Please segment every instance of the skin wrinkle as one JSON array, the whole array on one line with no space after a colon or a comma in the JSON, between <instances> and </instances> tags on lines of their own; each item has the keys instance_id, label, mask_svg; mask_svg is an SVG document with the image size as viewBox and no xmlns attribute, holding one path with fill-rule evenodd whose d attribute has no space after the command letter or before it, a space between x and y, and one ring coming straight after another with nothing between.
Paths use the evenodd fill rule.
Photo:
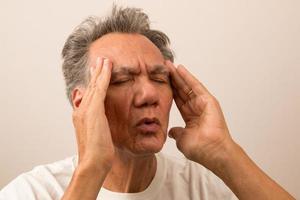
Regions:
<instances>
[{"instance_id":1,"label":"skin wrinkle","mask_svg":"<svg viewBox=\"0 0 300 200\"><path fill-rule=\"evenodd\" d=\"M156 169L156 162L154 154L161 150L166 140L169 118L169 114L173 99L173 94L170 82L170 70L165 64L165 60L160 51L150 40L143 36L138 34L112 33L100 38L94 42L89 49L91 62L96 61L97 57L105 57L111 60L113 64L112 73L110 84L107 90L105 102L105 109L111 132L112 138L115 148L115 156L111 171L107 176L104 182L103 186L107 189L118 192L134 192L146 189L154 177ZM146 134L141 132L136 126L137 122L145 117L150 118L156 117L160 123L158 131L154 133ZM120 83L117 81L125 81Z\"/></svg>"},{"instance_id":2,"label":"skin wrinkle","mask_svg":"<svg viewBox=\"0 0 300 200\"><path fill-rule=\"evenodd\" d=\"M161 51L146 37L138 34L120 33L108 34L93 42L91 46L89 57L93 64L99 56L109 58L104 65L97 65L97 73L92 73L91 85L97 81L97 90L88 89L86 95L80 88L76 88L73 103L77 110L73 112L75 121L74 125L79 139L79 153L83 155L73 175L64 199L96 199L99 191L103 187L115 192L131 193L144 191L150 184L155 174L156 166L156 159L154 153L159 152L165 142L170 110L173 97L187 127L172 127L168 133L175 139L178 149L189 159L202 165L216 175L241 199L294 199L283 189L265 174L247 155L244 151L231 137L221 108L216 98L187 70L182 66L175 67L170 61L163 60L167 58L174 60L168 56L163 57ZM140 72L132 77L131 81L109 86L112 64L114 63L118 66L135 66ZM173 93L169 82L158 81L149 70L152 66L165 64L171 71L174 89ZM156 39L156 44L167 44L168 38L158 31L152 31L150 35L152 39ZM143 125L135 126L143 118L155 118L161 123L155 124L148 120L141 121ZM72 37L63 51L64 58L72 41ZM95 127L95 131L89 131L90 124ZM64 62L64 73L68 70ZM93 94L93 99L89 97L89 93ZM82 123L84 118L89 123ZM140 17L134 17L135 22ZM192 89L192 95L187 94ZM162 49L163 53L168 49ZM104 106L106 111L104 116Z\"/></svg>"},{"instance_id":3,"label":"skin wrinkle","mask_svg":"<svg viewBox=\"0 0 300 200\"><path fill-rule=\"evenodd\" d=\"M112 84L129 80L134 79L134 77L140 75L141 71L137 68L139 67L121 66L116 66L112 72L111 80L110 83ZM147 67L149 68L148 73L149 77L153 79L164 81L167 83L170 83L170 73L166 68L165 66L161 65L154 65L153 67L151 66Z\"/></svg>"}]
</instances>

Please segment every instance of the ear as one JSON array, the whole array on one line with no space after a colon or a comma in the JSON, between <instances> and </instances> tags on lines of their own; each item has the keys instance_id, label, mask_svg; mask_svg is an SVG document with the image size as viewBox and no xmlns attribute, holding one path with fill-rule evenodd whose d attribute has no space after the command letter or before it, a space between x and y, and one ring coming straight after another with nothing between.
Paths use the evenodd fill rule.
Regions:
<instances>
[{"instance_id":1,"label":"ear","mask_svg":"<svg viewBox=\"0 0 300 200\"><path fill-rule=\"evenodd\" d=\"M79 108L80 105L85 92L85 89L81 87L75 87L77 88L73 89L71 96L72 96L72 104L74 109L77 110L75 109Z\"/></svg>"}]
</instances>

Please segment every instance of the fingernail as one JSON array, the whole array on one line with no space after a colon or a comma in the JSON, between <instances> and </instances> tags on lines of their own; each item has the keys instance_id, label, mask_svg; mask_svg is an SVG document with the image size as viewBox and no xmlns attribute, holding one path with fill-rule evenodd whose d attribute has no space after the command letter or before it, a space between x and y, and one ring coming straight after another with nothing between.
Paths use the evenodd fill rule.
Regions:
<instances>
[{"instance_id":1,"label":"fingernail","mask_svg":"<svg viewBox=\"0 0 300 200\"><path fill-rule=\"evenodd\" d=\"M172 66L175 65L169 60L167 60L167 64L168 64Z\"/></svg>"},{"instance_id":2,"label":"fingernail","mask_svg":"<svg viewBox=\"0 0 300 200\"><path fill-rule=\"evenodd\" d=\"M90 70L91 76L94 72L96 68L97 69L99 67L100 57L97 57L96 60L96 65L92 65L90 68Z\"/></svg>"},{"instance_id":3,"label":"fingernail","mask_svg":"<svg viewBox=\"0 0 300 200\"><path fill-rule=\"evenodd\" d=\"M180 67L185 69L185 67L181 64L180 63L177 67L177 68Z\"/></svg>"},{"instance_id":4,"label":"fingernail","mask_svg":"<svg viewBox=\"0 0 300 200\"><path fill-rule=\"evenodd\" d=\"M90 68L90 75L92 76L94 71L94 67L92 65Z\"/></svg>"},{"instance_id":5,"label":"fingernail","mask_svg":"<svg viewBox=\"0 0 300 200\"><path fill-rule=\"evenodd\" d=\"M100 61L100 57L97 57L96 62L96 66L98 66Z\"/></svg>"},{"instance_id":6,"label":"fingernail","mask_svg":"<svg viewBox=\"0 0 300 200\"><path fill-rule=\"evenodd\" d=\"M105 58L104 61L104 66L106 66L107 67L109 63L109 59L107 58Z\"/></svg>"}]
</instances>

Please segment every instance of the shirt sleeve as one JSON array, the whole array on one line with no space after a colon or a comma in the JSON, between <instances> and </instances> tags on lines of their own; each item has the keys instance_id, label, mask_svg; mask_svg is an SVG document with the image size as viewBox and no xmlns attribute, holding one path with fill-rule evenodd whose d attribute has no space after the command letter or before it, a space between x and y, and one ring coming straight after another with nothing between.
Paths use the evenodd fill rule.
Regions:
<instances>
[{"instance_id":1,"label":"shirt sleeve","mask_svg":"<svg viewBox=\"0 0 300 200\"><path fill-rule=\"evenodd\" d=\"M0 200L40 200L38 199L48 200L53 199L47 191L36 181L30 180L32 179L29 175L25 174L22 174L13 180L0 191Z\"/></svg>"},{"instance_id":2,"label":"shirt sleeve","mask_svg":"<svg viewBox=\"0 0 300 200\"><path fill-rule=\"evenodd\" d=\"M30 200L34 200L36 199L31 187L24 177L24 175L21 175L19 176L13 180L0 191L0 200L6 200L8 199L13 200L26 199Z\"/></svg>"}]
</instances>

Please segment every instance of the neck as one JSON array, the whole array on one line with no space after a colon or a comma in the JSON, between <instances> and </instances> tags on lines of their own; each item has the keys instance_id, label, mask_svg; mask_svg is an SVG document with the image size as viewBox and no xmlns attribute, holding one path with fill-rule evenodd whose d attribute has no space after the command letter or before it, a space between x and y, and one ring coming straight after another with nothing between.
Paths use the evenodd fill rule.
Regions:
<instances>
[{"instance_id":1,"label":"neck","mask_svg":"<svg viewBox=\"0 0 300 200\"><path fill-rule=\"evenodd\" d=\"M103 187L111 191L126 193L134 193L144 191L150 184L156 172L156 168L157 164L155 155L151 154L146 156L134 156L120 150L117 150L116 153L112 168L108 174L104 182Z\"/></svg>"}]
</instances>

